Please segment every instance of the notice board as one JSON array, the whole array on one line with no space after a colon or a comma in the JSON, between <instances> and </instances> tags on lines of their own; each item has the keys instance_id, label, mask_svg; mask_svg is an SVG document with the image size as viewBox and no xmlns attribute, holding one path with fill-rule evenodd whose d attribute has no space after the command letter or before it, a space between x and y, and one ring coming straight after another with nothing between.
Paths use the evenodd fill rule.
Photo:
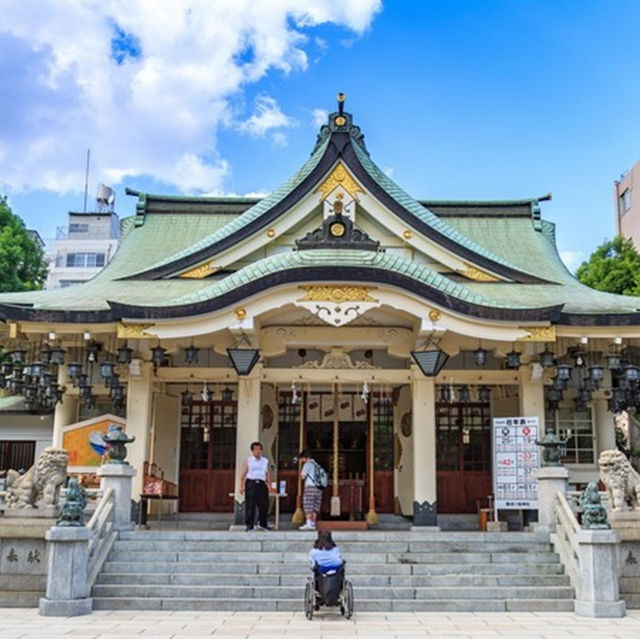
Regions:
<instances>
[{"instance_id":1,"label":"notice board","mask_svg":"<svg viewBox=\"0 0 640 639\"><path fill-rule=\"evenodd\" d=\"M493 419L493 480L496 509L538 509L538 503L536 473L540 464L539 448L535 443L539 436L539 421L537 417L508 417Z\"/></svg>"}]
</instances>

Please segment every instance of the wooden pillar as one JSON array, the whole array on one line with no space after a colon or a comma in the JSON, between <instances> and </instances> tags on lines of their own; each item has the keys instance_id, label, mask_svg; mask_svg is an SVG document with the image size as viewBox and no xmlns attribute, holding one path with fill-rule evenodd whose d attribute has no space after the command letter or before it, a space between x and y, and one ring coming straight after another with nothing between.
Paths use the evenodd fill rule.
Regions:
<instances>
[{"instance_id":1,"label":"wooden pillar","mask_svg":"<svg viewBox=\"0 0 640 639\"><path fill-rule=\"evenodd\" d=\"M299 525L305 524L305 514L302 507L302 501L303 485L300 471L302 465L298 459L298 471L297 486L296 509L292 517L292 523ZM306 402L307 396L301 389L300 400L299 437L299 452L306 448L305 443L305 422Z\"/></svg>"},{"instance_id":2,"label":"wooden pillar","mask_svg":"<svg viewBox=\"0 0 640 639\"><path fill-rule=\"evenodd\" d=\"M129 376L127 391L126 428L127 435L136 437L135 441L127 447L128 454L127 459L131 466L137 470L137 474L132 480L132 497L136 500L142 491L143 473L143 462L150 460L150 453L151 431L153 411L153 365L149 362L142 362L140 366L140 376Z\"/></svg>"},{"instance_id":3,"label":"wooden pillar","mask_svg":"<svg viewBox=\"0 0 640 639\"><path fill-rule=\"evenodd\" d=\"M52 436L52 445L56 447L62 447L63 441L63 428L72 424L77 421L78 413L78 397L65 393L62 398L62 402L56 404L54 411L53 429ZM58 385L69 388L70 384L67 378L67 365L60 365L58 371Z\"/></svg>"},{"instance_id":4,"label":"wooden pillar","mask_svg":"<svg viewBox=\"0 0 640 639\"><path fill-rule=\"evenodd\" d=\"M366 515L366 521L369 526L373 526L379 524L379 518L375 509L375 478L374 455L374 391L372 389L369 401L368 412L368 459L369 481L369 509ZM382 388L380 391L380 401L382 401Z\"/></svg>"},{"instance_id":5,"label":"wooden pillar","mask_svg":"<svg viewBox=\"0 0 640 639\"><path fill-rule=\"evenodd\" d=\"M413 470L414 486L413 523L414 527L422 526L437 527L436 447L435 392L435 379L424 377L416 367L412 366L413 377L412 390L412 408L414 459Z\"/></svg>"},{"instance_id":6,"label":"wooden pillar","mask_svg":"<svg viewBox=\"0 0 640 639\"><path fill-rule=\"evenodd\" d=\"M262 367L261 363L256 365L248 376L239 378L238 383L237 403L238 407L237 414L237 428L236 445L235 478L234 523L239 526L245 524L244 509L244 496L239 493L243 487L240 482L242 465L251 452L250 447L252 442L259 441L260 427L260 398Z\"/></svg>"},{"instance_id":7,"label":"wooden pillar","mask_svg":"<svg viewBox=\"0 0 640 639\"><path fill-rule=\"evenodd\" d=\"M335 382L333 385L333 449L333 478L332 495L330 505L330 516L335 517L340 516L341 509L340 505L339 486L339 407L338 386Z\"/></svg>"}]
</instances>

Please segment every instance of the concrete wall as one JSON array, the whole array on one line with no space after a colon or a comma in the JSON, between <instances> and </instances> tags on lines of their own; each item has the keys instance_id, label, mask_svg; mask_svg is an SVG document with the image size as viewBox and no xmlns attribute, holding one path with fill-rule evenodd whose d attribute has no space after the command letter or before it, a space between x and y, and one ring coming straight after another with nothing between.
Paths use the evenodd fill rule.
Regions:
<instances>
[{"instance_id":1,"label":"concrete wall","mask_svg":"<svg viewBox=\"0 0 640 639\"><path fill-rule=\"evenodd\" d=\"M616 224L618 232L626 237L631 238L636 248L640 248L640 160L618 181L614 182L614 209L616 212ZM622 206L621 197L628 188L630 195L630 207L626 212Z\"/></svg>"}]
</instances>

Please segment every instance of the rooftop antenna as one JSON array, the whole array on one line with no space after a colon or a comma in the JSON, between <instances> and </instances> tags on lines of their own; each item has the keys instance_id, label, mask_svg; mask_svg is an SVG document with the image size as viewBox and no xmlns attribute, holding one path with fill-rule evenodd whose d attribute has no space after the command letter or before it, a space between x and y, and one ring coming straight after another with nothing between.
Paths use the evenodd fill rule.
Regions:
<instances>
[{"instance_id":1,"label":"rooftop antenna","mask_svg":"<svg viewBox=\"0 0 640 639\"><path fill-rule=\"evenodd\" d=\"M86 165L85 176L84 199L83 206L83 212L86 213L87 211L87 205L88 183L89 170L90 160L90 148L88 148L87 151Z\"/></svg>"}]
</instances>

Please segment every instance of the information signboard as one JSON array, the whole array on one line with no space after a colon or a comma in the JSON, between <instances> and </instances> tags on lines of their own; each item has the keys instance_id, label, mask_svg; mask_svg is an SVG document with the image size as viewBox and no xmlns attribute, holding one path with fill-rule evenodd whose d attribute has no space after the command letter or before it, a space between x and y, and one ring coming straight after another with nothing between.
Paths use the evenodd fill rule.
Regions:
<instances>
[{"instance_id":1,"label":"information signboard","mask_svg":"<svg viewBox=\"0 0 640 639\"><path fill-rule=\"evenodd\" d=\"M539 448L535 443L539 436L539 422L537 417L493 418L493 479L496 510L507 509L538 509L536 472L539 467Z\"/></svg>"}]
</instances>

